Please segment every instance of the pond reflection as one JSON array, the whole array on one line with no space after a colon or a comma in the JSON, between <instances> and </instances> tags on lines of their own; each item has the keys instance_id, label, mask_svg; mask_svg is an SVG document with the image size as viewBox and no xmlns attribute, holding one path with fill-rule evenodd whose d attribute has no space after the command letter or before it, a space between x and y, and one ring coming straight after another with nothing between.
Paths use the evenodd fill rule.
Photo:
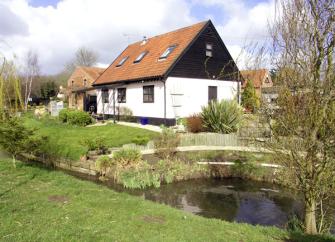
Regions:
<instances>
[{"instance_id":1,"label":"pond reflection","mask_svg":"<svg viewBox=\"0 0 335 242\"><path fill-rule=\"evenodd\" d=\"M163 185L158 189L151 189L143 191L132 191L131 193L142 196L146 199L162 203L196 214L206 217L223 219L229 221L243 222L252 224L273 225L284 227L290 217L294 214L301 216L303 211L303 206L299 198L290 192L272 184L258 182L246 181L239 179L198 179L173 184Z\"/></svg>"}]
</instances>

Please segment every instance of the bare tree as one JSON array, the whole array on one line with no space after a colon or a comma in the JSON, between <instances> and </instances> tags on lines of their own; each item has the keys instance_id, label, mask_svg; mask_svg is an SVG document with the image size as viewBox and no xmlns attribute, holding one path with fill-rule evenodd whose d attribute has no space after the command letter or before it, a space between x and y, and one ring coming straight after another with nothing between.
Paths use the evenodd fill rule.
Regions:
<instances>
[{"instance_id":1,"label":"bare tree","mask_svg":"<svg viewBox=\"0 0 335 242\"><path fill-rule=\"evenodd\" d=\"M25 57L24 70L24 80L25 78L24 87L24 107L26 111L27 109L29 100L30 100L33 82L37 79L40 72L39 63L39 61L37 53L31 50L29 50L26 55Z\"/></svg>"},{"instance_id":2,"label":"bare tree","mask_svg":"<svg viewBox=\"0 0 335 242\"><path fill-rule=\"evenodd\" d=\"M67 64L65 68L66 68L67 71L72 72L75 68L77 66L88 66L86 67L94 66L97 62L98 58L98 54L94 51L85 47L81 47L76 51L75 56L75 58Z\"/></svg>"},{"instance_id":3,"label":"bare tree","mask_svg":"<svg viewBox=\"0 0 335 242\"><path fill-rule=\"evenodd\" d=\"M277 70L277 82L283 84L278 99L278 110L272 117L275 127L273 131L273 140L269 147L276 153L276 159L284 166L285 181L290 185L301 191L304 197L305 211L304 221L306 233L315 234L323 231L324 222L318 222L318 217L324 218L324 202L333 196L335 191L335 91L334 58L335 6L335 0L277 0L280 11L271 28L274 42L273 55L274 65Z\"/></svg>"}]
</instances>

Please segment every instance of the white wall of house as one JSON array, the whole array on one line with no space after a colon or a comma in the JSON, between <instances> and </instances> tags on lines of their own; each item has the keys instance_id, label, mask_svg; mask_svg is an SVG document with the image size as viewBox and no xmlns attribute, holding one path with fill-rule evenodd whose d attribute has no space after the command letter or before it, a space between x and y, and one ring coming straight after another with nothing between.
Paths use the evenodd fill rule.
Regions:
<instances>
[{"instance_id":1,"label":"white wall of house","mask_svg":"<svg viewBox=\"0 0 335 242\"><path fill-rule=\"evenodd\" d=\"M199 113L201 111L201 107L208 104L208 86L217 86L217 99L220 100L224 99L229 100L235 98L237 94L238 86L237 82L216 80L204 79L195 79L185 78L169 77L166 82L166 86L169 94L167 98L167 105L168 109L167 118L186 117L195 113Z\"/></svg>"},{"instance_id":2,"label":"white wall of house","mask_svg":"<svg viewBox=\"0 0 335 242\"><path fill-rule=\"evenodd\" d=\"M116 107L127 107L131 109L134 116L164 118L164 84L160 81L154 81L156 82L133 83L126 85L122 86L118 86L115 90L116 90L115 97L115 101ZM113 115L113 89L109 89L109 103L102 104L101 90L97 90L97 112L100 114L104 113ZM147 86L150 85L154 85L154 103L143 103L143 86ZM117 88L126 88L126 103L117 103Z\"/></svg>"},{"instance_id":3,"label":"white wall of house","mask_svg":"<svg viewBox=\"0 0 335 242\"><path fill-rule=\"evenodd\" d=\"M175 77L169 77L166 81L166 118L170 119L180 117L186 117L192 114L200 112L202 107L208 103L208 86L217 86L217 96L218 100L227 99L232 99L236 97L238 87L237 82L202 79L179 78ZM115 94L115 102L117 107L127 107L131 109L134 116L147 117L164 118L164 84L160 81L154 81L156 82L133 83L119 87L126 87L126 103L117 103L117 90ZM113 114L113 89L109 89L109 103L102 104L101 90L97 89L97 109L99 114ZM154 85L154 103L143 103L143 85Z\"/></svg>"}]
</instances>

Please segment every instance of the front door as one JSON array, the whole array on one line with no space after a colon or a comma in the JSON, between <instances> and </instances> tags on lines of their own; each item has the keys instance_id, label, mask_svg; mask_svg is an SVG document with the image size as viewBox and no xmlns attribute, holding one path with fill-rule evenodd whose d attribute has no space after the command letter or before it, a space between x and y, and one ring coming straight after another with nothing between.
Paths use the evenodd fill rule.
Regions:
<instances>
[{"instance_id":1,"label":"front door","mask_svg":"<svg viewBox=\"0 0 335 242\"><path fill-rule=\"evenodd\" d=\"M93 113L92 112L96 113L97 111L97 96L95 95L87 95L85 99L85 106L84 110L87 112Z\"/></svg>"},{"instance_id":2,"label":"front door","mask_svg":"<svg viewBox=\"0 0 335 242\"><path fill-rule=\"evenodd\" d=\"M208 89L208 102L213 101L211 100L216 101L217 99L217 86L209 86Z\"/></svg>"}]
</instances>

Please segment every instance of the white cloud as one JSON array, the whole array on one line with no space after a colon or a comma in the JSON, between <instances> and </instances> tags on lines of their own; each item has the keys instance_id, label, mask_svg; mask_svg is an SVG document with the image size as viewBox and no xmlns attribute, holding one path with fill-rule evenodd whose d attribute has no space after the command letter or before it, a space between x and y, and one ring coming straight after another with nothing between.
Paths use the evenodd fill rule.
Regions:
<instances>
[{"instance_id":1,"label":"white cloud","mask_svg":"<svg viewBox=\"0 0 335 242\"><path fill-rule=\"evenodd\" d=\"M14 17L6 17L6 21L0 21L0 29L7 33L0 36L0 51L9 57L16 53L20 60L29 48L38 52L43 73L55 73L61 70L64 66L73 56L77 48L84 46L97 51L99 55L99 65L106 66L130 43L139 40L145 35L149 37L197 22L202 19L195 18L190 11L192 4L219 9L225 17L225 22L215 22L217 28L233 57L237 57L246 40L265 41L267 22L267 18L273 14L274 8L274 0L257 4L251 7L246 5L246 1L226 0L61 0L56 7L33 7L29 5L29 0L0 0L0 15L4 8ZM217 17L213 11L213 18Z\"/></svg>"},{"instance_id":2,"label":"white cloud","mask_svg":"<svg viewBox=\"0 0 335 242\"><path fill-rule=\"evenodd\" d=\"M20 57L30 48L38 52L43 73L54 73L61 70L66 62L72 58L76 49L82 46L85 46L98 52L100 57L99 60L100 64L108 64L125 48L129 41L132 42L141 39L144 34L149 37L176 28L191 24L197 21L191 16L187 3L182 0L143 0L139 1L129 0L63 0L58 3L56 7L31 7L28 0L2 0L4 5L23 20L27 25L29 30L29 34L25 36L5 36L4 39L12 48L8 48L0 47L4 53L11 56L13 52Z\"/></svg>"},{"instance_id":3,"label":"white cloud","mask_svg":"<svg viewBox=\"0 0 335 242\"><path fill-rule=\"evenodd\" d=\"M207 7L212 7L218 9L222 14L224 21L220 22L215 22L218 31L232 56L237 62L240 69L246 68L246 63L253 53L248 50L248 47L257 45L259 47L265 44L270 43L271 39L268 33L268 24L269 20L273 19L275 11L275 0L269 0L265 2L264 1L257 3L252 6L248 5L248 0L192 0L193 4L203 5Z\"/></svg>"}]
</instances>

